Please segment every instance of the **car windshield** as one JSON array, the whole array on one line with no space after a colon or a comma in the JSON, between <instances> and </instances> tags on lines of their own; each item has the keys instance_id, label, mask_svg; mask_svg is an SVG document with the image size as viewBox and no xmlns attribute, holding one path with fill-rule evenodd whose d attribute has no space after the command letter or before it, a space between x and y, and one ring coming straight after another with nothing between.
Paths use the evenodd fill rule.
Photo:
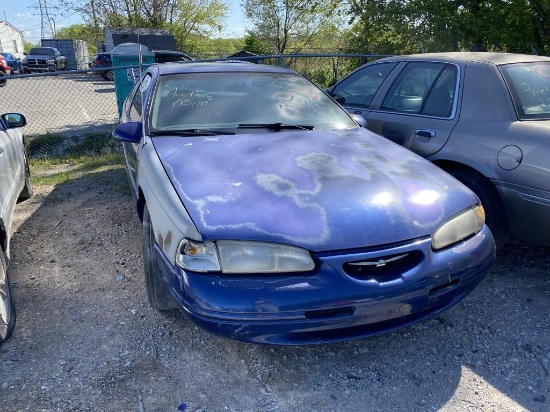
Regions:
<instances>
[{"instance_id":1,"label":"car windshield","mask_svg":"<svg viewBox=\"0 0 550 412\"><path fill-rule=\"evenodd\" d=\"M511 93L518 115L522 119L550 119L550 62L536 62L534 63L518 63L499 66L505 78Z\"/></svg>"},{"instance_id":2,"label":"car windshield","mask_svg":"<svg viewBox=\"0 0 550 412\"><path fill-rule=\"evenodd\" d=\"M31 49L29 52L30 55L53 55L54 53L52 49L46 48L31 48Z\"/></svg>"},{"instance_id":3,"label":"car windshield","mask_svg":"<svg viewBox=\"0 0 550 412\"><path fill-rule=\"evenodd\" d=\"M152 133L182 131L220 131L244 133L257 132L276 132L296 130L322 130L341 129L357 127L355 123L343 109L335 103L319 88L302 76L288 73L223 72L225 73L191 73L166 75L160 76L152 106L149 126Z\"/></svg>"}]
</instances>

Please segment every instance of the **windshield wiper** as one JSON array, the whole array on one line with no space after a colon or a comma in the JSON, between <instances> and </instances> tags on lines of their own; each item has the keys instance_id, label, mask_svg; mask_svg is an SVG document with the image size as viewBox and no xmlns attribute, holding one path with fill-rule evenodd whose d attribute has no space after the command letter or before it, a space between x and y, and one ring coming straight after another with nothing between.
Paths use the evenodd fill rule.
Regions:
<instances>
[{"instance_id":1,"label":"windshield wiper","mask_svg":"<svg viewBox=\"0 0 550 412\"><path fill-rule=\"evenodd\" d=\"M185 129L181 130L159 130L151 133L152 136L182 136L186 135L201 136L208 136L229 135L233 135L236 133L231 132L215 130L201 129Z\"/></svg>"},{"instance_id":2,"label":"windshield wiper","mask_svg":"<svg viewBox=\"0 0 550 412\"><path fill-rule=\"evenodd\" d=\"M293 124L275 123L242 123L244 124L239 124L238 128L265 128L277 131L294 129L299 130L313 130L315 126L307 125L297 125Z\"/></svg>"}]
</instances>

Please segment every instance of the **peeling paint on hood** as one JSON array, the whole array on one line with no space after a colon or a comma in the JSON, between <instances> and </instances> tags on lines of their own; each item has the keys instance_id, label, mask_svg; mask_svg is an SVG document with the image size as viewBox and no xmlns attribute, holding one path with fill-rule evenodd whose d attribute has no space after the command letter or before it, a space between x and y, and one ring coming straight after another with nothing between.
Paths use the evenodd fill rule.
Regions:
<instances>
[{"instance_id":1,"label":"peeling paint on hood","mask_svg":"<svg viewBox=\"0 0 550 412\"><path fill-rule=\"evenodd\" d=\"M363 128L330 131L305 131L235 135L178 137L153 137L153 143L169 178L204 240L230 239L270 241L295 245L314 251L323 251L366 247L391 243L430 235L446 218L477 202L475 195L464 186L430 163L409 151Z\"/></svg>"}]
</instances>

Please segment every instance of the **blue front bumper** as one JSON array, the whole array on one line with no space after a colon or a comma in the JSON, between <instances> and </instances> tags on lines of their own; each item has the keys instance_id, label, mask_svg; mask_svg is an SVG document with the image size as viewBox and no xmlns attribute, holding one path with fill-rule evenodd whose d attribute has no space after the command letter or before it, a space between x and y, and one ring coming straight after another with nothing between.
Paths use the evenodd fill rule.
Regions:
<instances>
[{"instance_id":1,"label":"blue front bumper","mask_svg":"<svg viewBox=\"0 0 550 412\"><path fill-rule=\"evenodd\" d=\"M480 233L450 248L436 252L431 251L431 239L422 239L381 249L316 255L317 265L315 270L306 274L251 275L230 275L188 272L172 266L157 246L157 259L167 286L183 312L198 326L217 335L246 342L282 345L301 345L342 341L370 336L390 331L429 318L459 302L479 284L495 259L494 241L488 229L484 227ZM385 256L404 256L410 257L393 266L383 264L378 272L362 274L361 269L350 270L349 262L375 262Z\"/></svg>"}]
</instances>

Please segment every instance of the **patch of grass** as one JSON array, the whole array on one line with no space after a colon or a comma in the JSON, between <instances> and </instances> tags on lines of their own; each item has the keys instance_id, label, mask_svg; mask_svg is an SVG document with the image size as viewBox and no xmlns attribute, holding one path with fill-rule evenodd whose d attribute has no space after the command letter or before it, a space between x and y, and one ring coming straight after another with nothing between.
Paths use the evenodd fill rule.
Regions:
<instances>
[{"instance_id":1,"label":"patch of grass","mask_svg":"<svg viewBox=\"0 0 550 412\"><path fill-rule=\"evenodd\" d=\"M77 142L73 145L67 147L67 152L68 156L78 156L84 154L99 154L103 153L107 150L112 151L118 144L112 137L110 134L102 133L97 133L95 134L86 134Z\"/></svg>"},{"instance_id":2,"label":"patch of grass","mask_svg":"<svg viewBox=\"0 0 550 412\"><path fill-rule=\"evenodd\" d=\"M27 152L30 158L46 158L51 157L64 158L72 158L81 156L98 155L106 153L113 153L120 150L120 146L112 137L110 131L106 130L101 131L70 135L53 134L49 133L42 135L26 138L26 146Z\"/></svg>"},{"instance_id":3,"label":"patch of grass","mask_svg":"<svg viewBox=\"0 0 550 412\"><path fill-rule=\"evenodd\" d=\"M27 152L30 157L34 157L42 153L48 152L49 153L55 153L60 150L66 138L61 135L47 133L47 134L26 139L26 146Z\"/></svg>"},{"instance_id":4,"label":"patch of grass","mask_svg":"<svg viewBox=\"0 0 550 412\"><path fill-rule=\"evenodd\" d=\"M30 159L29 163L31 171L32 183L37 186L44 185L54 185L70 181L81 177L85 175L90 175L124 168L124 156L120 153L112 153L103 155L85 156L58 158L40 158Z\"/></svg>"}]
</instances>

